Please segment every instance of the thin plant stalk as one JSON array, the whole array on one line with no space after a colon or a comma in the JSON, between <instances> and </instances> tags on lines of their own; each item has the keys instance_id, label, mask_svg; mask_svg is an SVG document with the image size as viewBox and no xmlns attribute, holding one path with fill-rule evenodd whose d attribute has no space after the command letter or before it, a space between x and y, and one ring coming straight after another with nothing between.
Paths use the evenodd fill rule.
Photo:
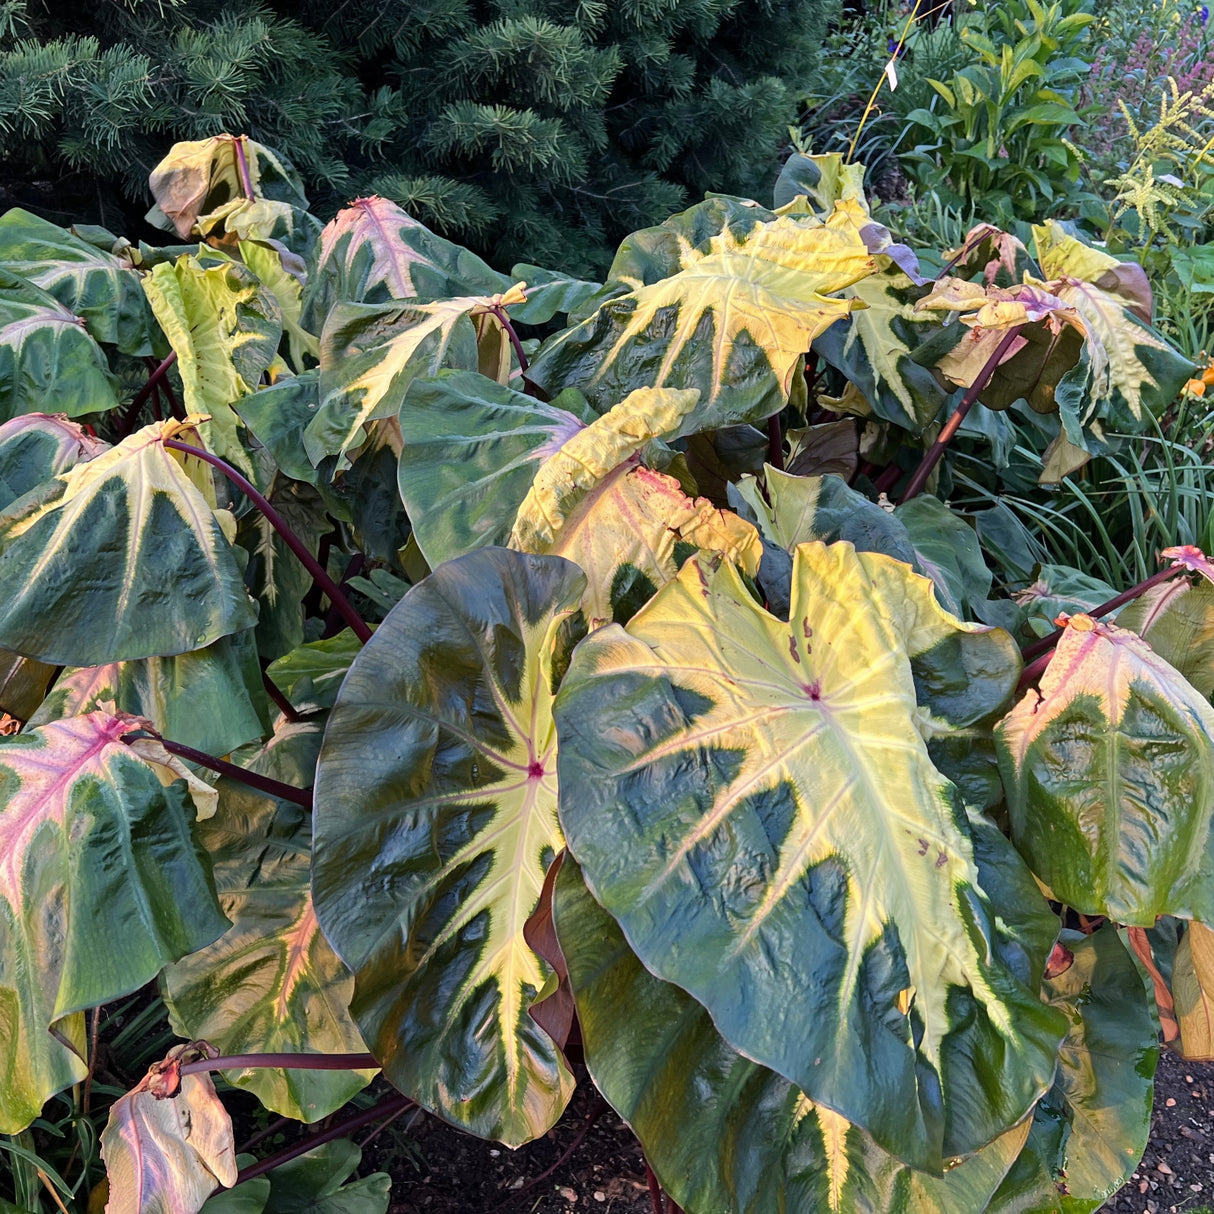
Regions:
<instances>
[{"instance_id":1,"label":"thin plant stalk","mask_svg":"<svg viewBox=\"0 0 1214 1214\"><path fill-rule=\"evenodd\" d=\"M917 496L922 490L932 472L942 457L947 446L958 430L982 391L987 385L1020 331L1019 327L1008 330L963 397L957 409L944 425L938 437L925 454L914 474L901 501L906 502Z\"/></svg>"},{"instance_id":2,"label":"thin plant stalk","mask_svg":"<svg viewBox=\"0 0 1214 1214\"><path fill-rule=\"evenodd\" d=\"M280 1052L222 1055L208 1059L198 1059L181 1065L179 1070L182 1075L220 1070L271 1068L313 1070L349 1070L378 1069L380 1065L373 1055L366 1053L300 1053Z\"/></svg>"},{"instance_id":3,"label":"thin plant stalk","mask_svg":"<svg viewBox=\"0 0 1214 1214\"><path fill-rule=\"evenodd\" d=\"M274 797L293 803L310 810L313 804L312 790L297 788L182 744L160 738L161 743L169 753L194 763Z\"/></svg>"},{"instance_id":4,"label":"thin plant stalk","mask_svg":"<svg viewBox=\"0 0 1214 1214\"><path fill-rule=\"evenodd\" d=\"M236 1180L237 1184L264 1174L325 1143L348 1135L380 1119L394 1116L416 1103L402 1094L386 1098L370 1108L340 1120L288 1147L239 1171Z\"/></svg>"},{"instance_id":5,"label":"thin plant stalk","mask_svg":"<svg viewBox=\"0 0 1214 1214\"><path fill-rule=\"evenodd\" d=\"M865 124L876 103L877 98L884 82L888 79L891 65L896 63L908 35L917 17L923 0L916 0L913 9L909 15L893 52L881 73L866 105L848 148L844 162L850 163Z\"/></svg>"},{"instance_id":6,"label":"thin plant stalk","mask_svg":"<svg viewBox=\"0 0 1214 1214\"><path fill-rule=\"evenodd\" d=\"M133 426L134 421L143 405L177 360L176 351L172 351L151 373L143 386L135 395L126 413L121 420L119 428L124 435L129 434Z\"/></svg>"},{"instance_id":7,"label":"thin plant stalk","mask_svg":"<svg viewBox=\"0 0 1214 1214\"><path fill-rule=\"evenodd\" d=\"M246 141L247 137L242 135L235 138L235 153L239 171L243 193L248 200L253 201L257 198L252 182L247 156Z\"/></svg>"},{"instance_id":8,"label":"thin plant stalk","mask_svg":"<svg viewBox=\"0 0 1214 1214\"><path fill-rule=\"evenodd\" d=\"M262 674L263 686L268 696L279 709L288 722L295 723L303 719L302 715L294 707L288 698L274 682L272 678L263 669Z\"/></svg>"},{"instance_id":9,"label":"thin plant stalk","mask_svg":"<svg viewBox=\"0 0 1214 1214\"><path fill-rule=\"evenodd\" d=\"M500 305L493 305L490 310L502 325L510 341L516 357L520 365L520 372L525 374L529 367L529 363L523 350L521 342L505 308Z\"/></svg>"},{"instance_id":10,"label":"thin plant stalk","mask_svg":"<svg viewBox=\"0 0 1214 1214\"><path fill-rule=\"evenodd\" d=\"M373 634L346 596L268 500L237 470L223 460L207 451L175 439L165 439L164 446L199 458L217 468L253 502L288 546L300 560L355 633L365 643Z\"/></svg>"},{"instance_id":11,"label":"thin plant stalk","mask_svg":"<svg viewBox=\"0 0 1214 1214\"><path fill-rule=\"evenodd\" d=\"M768 456L767 461L769 465L779 471L783 471L785 466L783 451L783 436L779 412L772 415L768 422Z\"/></svg>"}]
</instances>

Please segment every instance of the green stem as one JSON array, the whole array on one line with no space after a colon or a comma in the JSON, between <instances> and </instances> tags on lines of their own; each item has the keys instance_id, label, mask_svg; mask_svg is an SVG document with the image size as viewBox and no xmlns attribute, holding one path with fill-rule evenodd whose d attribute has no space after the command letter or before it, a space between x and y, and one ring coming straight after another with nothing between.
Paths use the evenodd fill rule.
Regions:
<instances>
[{"instance_id":1,"label":"green stem","mask_svg":"<svg viewBox=\"0 0 1214 1214\"><path fill-rule=\"evenodd\" d=\"M288 546L300 560L340 614L344 617L355 633L365 643L373 634L345 595L269 501L237 470L218 457L200 448L172 439L165 439L164 446L199 458L217 468L253 502Z\"/></svg>"},{"instance_id":2,"label":"green stem","mask_svg":"<svg viewBox=\"0 0 1214 1214\"><path fill-rule=\"evenodd\" d=\"M986 387L998 366L1020 332L1019 327L1008 330L963 397L955 412L944 425L937 439L927 451L915 472L902 499L903 504L912 499L921 492L948 445L981 392Z\"/></svg>"}]
</instances>

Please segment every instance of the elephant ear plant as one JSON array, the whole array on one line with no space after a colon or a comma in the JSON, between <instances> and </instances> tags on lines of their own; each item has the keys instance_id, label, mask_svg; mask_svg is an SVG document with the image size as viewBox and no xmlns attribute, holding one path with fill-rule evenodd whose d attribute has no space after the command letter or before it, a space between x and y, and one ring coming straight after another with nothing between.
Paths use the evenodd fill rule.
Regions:
<instances>
[{"instance_id":1,"label":"elephant ear plant","mask_svg":"<svg viewBox=\"0 0 1214 1214\"><path fill-rule=\"evenodd\" d=\"M1079 585L1082 572L1032 567L1044 540L951 503L958 449L995 482L1008 445L1040 452L1046 481L1153 428L1193 370L1153 329L1141 274L1048 224L1028 249L983 225L932 282L866 209L859 168L810 157L782 177L780 207L716 196L625 240L603 285L530 266L503 275L381 199L358 199L321 229L284 155L226 135L173 149L152 175L156 220L187 244L155 250L91 228L67 233L19 210L0 219L0 917L0 1134L28 1162L53 1097L98 1135L109 1187L84 1155L40 1175L62 1211L280 1210L319 1190L334 1209L386 1210L387 1177L344 1183L359 1157L343 1136L414 1104L462 1130L515 1147L547 1133L581 1082L594 1085L641 1139L655 1199L692 1213L1092 1211L1127 1181L1145 1146L1159 1043L1208 1054L1214 978L1214 676L1209 647L1183 645L1214 571L1198 548L1176 547L1149 582L1031 615L1029 584ZM99 1010L156 980L179 1043L125 1096L97 1085ZM238 1158L223 1094L235 1086L283 1117L332 1125L268 1159ZM1021 589L1004 569L1023 550Z\"/></svg>"}]
</instances>

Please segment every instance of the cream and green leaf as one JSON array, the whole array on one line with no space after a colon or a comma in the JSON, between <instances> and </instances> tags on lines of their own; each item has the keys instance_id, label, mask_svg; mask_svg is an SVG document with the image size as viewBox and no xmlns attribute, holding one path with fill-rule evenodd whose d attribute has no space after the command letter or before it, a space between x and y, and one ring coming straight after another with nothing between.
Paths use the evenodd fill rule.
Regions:
<instances>
[{"instance_id":1,"label":"cream and green leaf","mask_svg":"<svg viewBox=\"0 0 1214 1214\"><path fill-rule=\"evenodd\" d=\"M249 471L251 466L238 434L241 423L231 404L240 398L254 392L276 355L284 326L278 301L247 267L226 258L185 256L172 263L158 264L142 282L156 318L177 355L176 368L181 377L186 413L204 415L199 431L210 450Z\"/></svg>"},{"instance_id":2,"label":"cream and green leaf","mask_svg":"<svg viewBox=\"0 0 1214 1214\"><path fill-rule=\"evenodd\" d=\"M230 513L216 510L211 468L200 460L164 447L165 438L190 439L195 433L189 423L165 422L147 426L115 447L43 483L0 513L0 584L7 589L0 607L0 647L53 664L89 666L193 651L256 624L256 615L228 537L235 532Z\"/></svg>"},{"instance_id":3,"label":"cream and green leaf","mask_svg":"<svg viewBox=\"0 0 1214 1214\"><path fill-rule=\"evenodd\" d=\"M94 340L114 346L129 356L153 355L155 327L136 272L130 263L19 207L0 215L0 266L49 293L67 310L81 319Z\"/></svg>"},{"instance_id":4,"label":"cream and green leaf","mask_svg":"<svg viewBox=\"0 0 1214 1214\"><path fill-rule=\"evenodd\" d=\"M305 430L304 445L314 465L329 455L339 455L338 470L350 466L349 451L365 440L364 426L373 419L395 417L409 384L417 377L435 376L443 367L476 372L480 362L474 318L488 313L518 292L516 288L500 296L464 296L433 301L378 304L338 303L329 314L321 337L320 372L320 408Z\"/></svg>"},{"instance_id":5,"label":"cream and green leaf","mask_svg":"<svg viewBox=\"0 0 1214 1214\"><path fill-rule=\"evenodd\" d=\"M110 445L86 432L83 427L61 415L30 413L13 418L0 425L0 510L6 510L15 500L44 482L105 451Z\"/></svg>"},{"instance_id":6,"label":"cream and green leaf","mask_svg":"<svg viewBox=\"0 0 1214 1214\"><path fill-rule=\"evenodd\" d=\"M260 739L268 728L266 704L252 631L226 636L199 650L167 657L152 657L91 667L65 669L29 721L35 725L82 715L105 705L117 706L117 711L148 719L163 736L213 755L225 755L251 740Z\"/></svg>"},{"instance_id":7,"label":"cream and green leaf","mask_svg":"<svg viewBox=\"0 0 1214 1214\"><path fill-rule=\"evenodd\" d=\"M218 784L218 813L197 828L198 841L210 856L220 904L233 926L212 944L165 968L161 981L174 1032L188 1040L205 1039L225 1055L253 1053L352 1053L366 1048L347 1010L355 981L320 931L310 891L311 817L297 805L266 796L226 778ZM224 1072L228 1082L254 1092L265 1107L287 1117L313 1123L343 1105L370 1081L373 1071L254 1068ZM310 749L307 735L297 735L296 748Z\"/></svg>"},{"instance_id":8,"label":"cream and green leaf","mask_svg":"<svg viewBox=\"0 0 1214 1214\"><path fill-rule=\"evenodd\" d=\"M814 339L859 304L836 295L874 272L877 266L859 231L868 221L865 209L853 202L839 203L827 221L787 216L759 223L740 237L727 227L709 239L706 251L672 233L680 251L678 272L607 300L590 318L546 341L531 366L528 377L545 389L578 386L601 413L639 385L699 390L699 408L685 420L683 434L766 417L786 405L803 361Z\"/></svg>"},{"instance_id":9,"label":"cream and green leaf","mask_svg":"<svg viewBox=\"0 0 1214 1214\"><path fill-rule=\"evenodd\" d=\"M1087 1214L1098 1209L1132 1177L1146 1145L1151 1121L1154 1070L1159 1050L1156 1025L1138 970L1114 928L1106 925L1088 937L1070 930L1062 932L1061 943L1074 955L1065 972L1044 981L1043 998L1067 1019L1067 1033L1060 1050L1058 1073L1052 1088L1035 1109L1026 1146L989 1204L989 1214Z\"/></svg>"},{"instance_id":10,"label":"cream and green leaf","mask_svg":"<svg viewBox=\"0 0 1214 1214\"><path fill-rule=\"evenodd\" d=\"M1062 1024L1017 970L992 949L995 910L982 883L958 792L931 763L924 733L997 711L1009 694L1019 664L1006 633L965 624L939 609L928 581L889 557L815 543L796 549L788 624L762 610L731 565L692 560L625 629L612 624L587 637L577 649L555 706L560 742L561 824L595 898L617 919L645 967L701 1001L730 1045L796 1084L809 1097L868 1131L882 1148L914 1167L939 1170L945 1159L974 1152L1018 1123L1051 1084ZM969 678L933 678L961 652Z\"/></svg>"},{"instance_id":11,"label":"cream and green leaf","mask_svg":"<svg viewBox=\"0 0 1214 1214\"><path fill-rule=\"evenodd\" d=\"M569 561L491 548L448 562L406 594L355 660L332 710L317 770L312 891L321 928L356 976L351 1013L391 1083L452 1123L514 1146L544 1133L559 1117L572 1093L573 1079L553 1043L527 1014L551 972L524 940L523 927L536 907L547 867L564 842L557 819L556 740L552 716L554 669L573 633L585 579Z\"/></svg>"},{"instance_id":12,"label":"cream and green leaf","mask_svg":"<svg viewBox=\"0 0 1214 1214\"><path fill-rule=\"evenodd\" d=\"M84 1078L82 1011L139 989L167 963L210 943L228 926L216 902L208 867L190 833L195 811L182 781L169 782L122 739L142 724L136 719L98 711L0 739L0 1013L0 1132L17 1133L38 1116L48 1096ZM73 1045L64 1046L52 1028Z\"/></svg>"},{"instance_id":13,"label":"cream and green leaf","mask_svg":"<svg viewBox=\"0 0 1214 1214\"><path fill-rule=\"evenodd\" d=\"M1153 587L1120 611L1116 618L1116 626L1130 630L1141 636L1160 657L1174 667L1195 688L1207 698L1214 694L1214 586L1204 579L1195 584L1182 577L1171 579ZM1094 606L1113 597L1111 593L1090 605Z\"/></svg>"},{"instance_id":14,"label":"cream and green leaf","mask_svg":"<svg viewBox=\"0 0 1214 1214\"><path fill-rule=\"evenodd\" d=\"M953 1163L941 1177L913 1170L879 1148L870 1135L822 1105L816 1105L786 1079L736 1052L722 1039L705 1008L677 986L659 980L640 963L615 921L589 895L575 865L566 859L555 886L554 915L576 1005L588 1069L600 1091L645 1144L646 1157L667 1192L687 1211L716 1211L725 1214L766 1214L770 1211L821 1211L825 1214L968 1214L984 1209L1028 1137L1028 1122L1011 1129L973 1156ZM1028 873L1022 869L1024 893L1034 894Z\"/></svg>"},{"instance_id":15,"label":"cream and green leaf","mask_svg":"<svg viewBox=\"0 0 1214 1214\"><path fill-rule=\"evenodd\" d=\"M48 292L0 266L0 423L24 414L44 411L48 405L71 417L110 410L119 404L106 358L83 321Z\"/></svg>"},{"instance_id":16,"label":"cream and green leaf","mask_svg":"<svg viewBox=\"0 0 1214 1214\"><path fill-rule=\"evenodd\" d=\"M379 197L357 198L324 228L320 238L317 265L310 277L304 308L304 326L310 331L319 333L327 316L338 303L380 303L405 300L428 300L505 292L513 281L491 269L480 257L432 232L392 202Z\"/></svg>"},{"instance_id":17,"label":"cream and green leaf","mask_svg":"<svg viewBox=\"0 0 1214 1214\"><path fill-rule=\"evenodd\" d=\"M1059 900L1085 914L1106 915L1117 923L1150 927L1160 914L1214 921L1214 709L1201 694L1133 632L1080 615L1071 617L1041 680L1039 691L1030 689L995 730L1014 841L1034 871Z\"/></svg>"}]
</instances>

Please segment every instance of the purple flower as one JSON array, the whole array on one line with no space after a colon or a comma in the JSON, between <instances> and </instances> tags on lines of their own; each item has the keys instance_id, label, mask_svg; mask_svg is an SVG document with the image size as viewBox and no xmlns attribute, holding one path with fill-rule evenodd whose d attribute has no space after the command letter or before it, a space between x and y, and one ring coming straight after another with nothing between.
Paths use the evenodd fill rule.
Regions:
<instances>
[{"instance_id":1,"label":"purple flower","mask_svg":"<svg viewBox=\"0 0 1214 1214\"><path fill-rule=\"evenodd\" d=\"M1209 7L1206 5L1202 5L1198 10L1198 14L1203 25L1208 24L1209 14Z\"/></svg>"}]
</instances>

